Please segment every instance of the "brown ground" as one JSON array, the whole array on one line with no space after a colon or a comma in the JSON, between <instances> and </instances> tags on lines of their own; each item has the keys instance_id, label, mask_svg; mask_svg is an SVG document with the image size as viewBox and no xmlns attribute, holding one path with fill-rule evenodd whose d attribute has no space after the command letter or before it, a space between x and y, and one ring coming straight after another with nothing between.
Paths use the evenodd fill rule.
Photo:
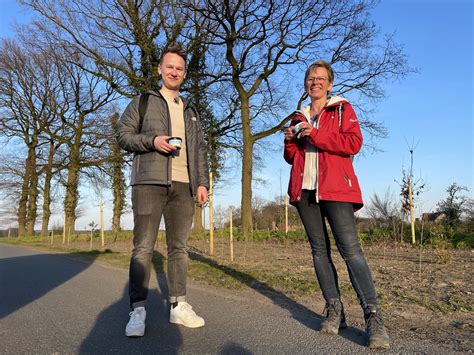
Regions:
<instances>
[{"instance_id":1,"label":"brown ground","mask_svg":"<svg viewBox=\"0 0 474 355\"><path fill-rule=\"evenodd\" d=\"M422 250L420 259L420 248L409 245L389 246L378 245L364 247L374 278L383 309L389 334L400 339L428 339L434 342L448 345L455 351L474 351L473 333L474 317L474 307L472 267L474 250ZM268 242L247 243L247 247L242 243L234 246L235 262L247 269L273 270L277 273L286 272L290 275L297 275L308 282L315 280L309 247L306 242L290 243ZM346 314L350 325L363 329L362 313L354 291L350 286L350 282L345 265L335 248L332 253L338 272ZM283 287L281 293L318 314L322 314L324 304L319 290L308 292L293 292ZM224 265L229 265L229 251L228 242L217 238L214 249L215 260ZM205 254L209 253L209 243L205 241L191 241L190 245ZM260 287L257 282L254 288Z\"/></svg>"}]
</instances>

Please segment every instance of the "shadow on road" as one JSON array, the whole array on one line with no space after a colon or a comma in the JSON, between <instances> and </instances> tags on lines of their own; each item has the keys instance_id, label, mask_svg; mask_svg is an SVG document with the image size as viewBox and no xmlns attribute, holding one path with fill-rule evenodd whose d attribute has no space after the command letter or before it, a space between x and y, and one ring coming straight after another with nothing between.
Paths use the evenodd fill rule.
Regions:
<instances>
[{"instance_id":1,"label":"shadow on road","mask_svg":"<svg viewBox=\"0 0 474 355\"><path fill-rule=\"evenodd\" d=\"M5 245L5 248L10 248L17 256L4 258L0 258L0 320L10 314L40 298L52 290L63 284L88 268L94 260L94 257L90 258L91 262L65 262L67 254L36 254L36 252L23 248Z\"/></svg>"},{"instance_id":2,"label":"shadow on road","mask_svg":"<svg viewBox=\"0 0 474 355\"><path fill-rule=\"evenodd\" d=\"M195 251L190 251L189 254L190 259L203 263L216 268L224 272L228 275L258 292L271 300L275 304L284 309L290 312L293 318L307 327L316 331L319 331L321 323L324 318L320 315L315 313L304 305L302 305L281 292L276 290L267 284L255 278L248 274L227 266L219 264L215 261ZM366 336L364 332L357 328L348 326L346 329L340 331L339 335L350 341L363 346L367 344Z\"/></svg>"},{"instance_id":3,"label":"shadow on road","mask_svg":"<svg viewBox=\"0 0 474 355\"><path fill-rule=\"evenodd\" d=\"M155 279L151 278L147 302L146 332L144 337L134 338L126 338L125 333L125 327L128 320L129 305L128 282L124 288L121 299L116 302L99 314L93 328L81 345L79 352L83 354L111 352L116 353L165 354L178 354L183 342L182 335L177 325L169 323L168 288L167 281L164 271L164 256L155 250L153 258L153 264L158 282L158 290L153 283Z\"/></svg>"}]
</instances>

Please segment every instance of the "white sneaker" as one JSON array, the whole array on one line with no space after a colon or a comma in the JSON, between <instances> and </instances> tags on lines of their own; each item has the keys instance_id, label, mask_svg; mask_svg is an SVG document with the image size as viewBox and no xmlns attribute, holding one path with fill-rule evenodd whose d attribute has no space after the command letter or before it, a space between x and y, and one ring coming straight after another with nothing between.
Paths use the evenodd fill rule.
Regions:
<instances>
[{"instance_id":1,"label":"white sneaker","mask_svg":"<svg viewBox=\"0 0 474 355\"><path fill-rule=\"evenodd\" d=\"M146 311L144 307L136 307L130 314L130 319L126 326L125 333L127 337L140 337L144 335L145 331L145 327Z\"/></svg>"},{"instance_id":2,"label":"white sneaker","mask_svg":"<svg viewBox=\"0 0 474 355\"><path fill-rule=\"evenodd\" d=\"M192 306L186 302L178 302L178 305L174 308L171 309L170 314L170 323L180 324L190 328L196 328L201 327L205 325L205 320L201 317L196 315L196 313L192 310Z\"/></svg>"}]
</instances>

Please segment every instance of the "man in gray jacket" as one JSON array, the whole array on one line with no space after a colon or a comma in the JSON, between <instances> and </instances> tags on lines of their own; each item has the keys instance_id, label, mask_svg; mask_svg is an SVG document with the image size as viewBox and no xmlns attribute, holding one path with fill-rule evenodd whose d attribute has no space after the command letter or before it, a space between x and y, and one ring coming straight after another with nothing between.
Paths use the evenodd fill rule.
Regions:
<instances>
[{"instance_id":1,"label":"man in gray jacket","mask_svg":"<svg viewBox=\"0 0 474 355\"><path fill-rule=\"evenodd\" d=\"M134 153L131 181L134 222L133 252L131 258L129 277L129 294L132 311L126 329L126 336L143 336L145 331L146 304L153 251L162 215L165 221L168 263L169 300L171 304L170 322L193 328L204 326L204 319L198 316L186 301L187 261L187 242L194 215L194 199L201 205L207 202L208 196L209 180L206 144L197 112L179 96L179 89L186 75L186 54L178 48L168 48L163 53L158 68L158 72L162 79L162 88L158 91L148 91L146 107L142 120L140 116L140 96L135 97L127 107L120 119L118 130L118 143L126 151Z\"/></svg>"}]
</instances>

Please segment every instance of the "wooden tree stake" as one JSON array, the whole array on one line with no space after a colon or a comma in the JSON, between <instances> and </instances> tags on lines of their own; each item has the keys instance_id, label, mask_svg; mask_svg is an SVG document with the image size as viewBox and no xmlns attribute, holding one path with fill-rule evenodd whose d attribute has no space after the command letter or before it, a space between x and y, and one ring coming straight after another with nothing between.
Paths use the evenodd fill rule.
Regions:
<instances>
[{"instance_id":1,"label":"wooden tree stake","mask_svg":"<svg viewBox=\"0 0 474 355\"><path fill-rule=\"evenodd\" d=\"M211 171L209 174L210 181L209 196L209 219L210 239L210 255L213 256L214 254L214 239L213 212L213 175Z\"/></svg>"}]
</instances>

